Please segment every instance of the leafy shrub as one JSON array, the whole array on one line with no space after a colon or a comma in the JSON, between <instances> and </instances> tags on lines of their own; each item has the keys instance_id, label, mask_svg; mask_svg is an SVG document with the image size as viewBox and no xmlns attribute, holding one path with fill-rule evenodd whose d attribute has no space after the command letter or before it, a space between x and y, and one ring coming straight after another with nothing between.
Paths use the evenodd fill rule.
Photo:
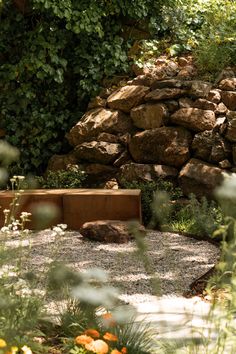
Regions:
<instances>
[{"instance_id":1,"label":"leafy shrub","mask_svg":"<svg viewBox=\"0 0 236 354\"><path fill-rule=\"evenodd\" d=\"M45 177L37 177L37 181L39 184L40 188L51 189L61 189L66 188L70 189L77 188L81 188L86 178L85 172L80 170L76 170L72 169L74 170L60 170L55 172L51 171L49 171Z\"/></svg>"},{"instance_id":2,"label":"leafy shrub","mask_svg":"<svg viewBox=\"0 0 236 354\"><path fill-rule=\"evenodd\" d=\"M18 11L14 4L19 4L20 1L3 0L1 4L0 57L1 122L4 126L7 134L6 138L11 144L18 147L21 153L21 159L18 167L22 169L19 173L24 174L29 171L41 173L44 169L50 156L59 152L67 152L68 146L64 139L65 133L78 121L85 110L89 96L94 95L98 90L104 77L113 76L121 72L127 72L129 68L127 52L130 43L123 40L122 29L124 19L132 19L137 22L146 18L155 28L155 23L160 22L159 12L164 1L146 0L121 1L113 0L104 0L100 1L92 0L85 1L69 0L64 1L46 0L39 0L25 1L30 8L25 14Z\"/></svg>"}]
</instances>

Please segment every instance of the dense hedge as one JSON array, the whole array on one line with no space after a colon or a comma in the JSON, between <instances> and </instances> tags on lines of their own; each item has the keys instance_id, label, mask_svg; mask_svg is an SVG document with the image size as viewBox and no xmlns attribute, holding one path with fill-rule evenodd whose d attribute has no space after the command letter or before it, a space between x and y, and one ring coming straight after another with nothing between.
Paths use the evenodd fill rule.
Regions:
<instances>
[{"instance_id":1,"label":"dense hedge","mask_svg":"<svg viewBox=\"0 0 236 354\"><path fill-rule=\"evenodd\" d=\"M65 133L80 117L85 108L89 97L97 91L102 79L106 76L110 76L129 70L127 51L130 41L124 41L122 34L122 21L127 18L137 21L147 19L152 29L157 31L161 30L160 10L163 0L32 0L2 0L1 4L0 55L1 124L5 127L8 141L19 148L21 153L21 161L20 165L24 172L40 172L45 168L48 158L54 153L66 151L68 147L64 137Z\"/></svg>"}]
</instances>

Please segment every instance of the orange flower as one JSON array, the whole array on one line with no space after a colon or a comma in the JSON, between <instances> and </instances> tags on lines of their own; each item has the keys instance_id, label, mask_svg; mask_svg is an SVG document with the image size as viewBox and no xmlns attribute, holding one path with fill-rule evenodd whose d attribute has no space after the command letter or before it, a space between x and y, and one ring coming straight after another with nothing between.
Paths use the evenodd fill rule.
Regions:
<instances>
[{"instance_id":1,"label":"orange flower","mask_svg":"<svg viewBox=\"0 0 236 354\"><path fill-rule=\"evenodd\" d=\"M97 354L107 354L109 350L109 348L107 344L102 340L94 340L96 341L92 341L92 342L85 345L85 348L90 351Z\"/></svg>"},{"instance_id":2,"label":"orange flower","mask_svg":"<svg viewBox=\"0 0 236 354\"><path fill-rule=\"evenodd\" d=\"M124 347L121 349L121 353L123 354L127 354L128 352L126 347Z\"/></svg>"},{"instance_id":3,"label":"orange flower","mask_svg":"<svg viewBox=\"0 0 236 354\"><path fill-rule=\"evenodd\" d=\"M118 337L115 335L111 333L108 332L107 331L103 337L105 340L112 341L118 341Z\"/></svg>"},{"instance_id":4,"label":"orange flower","mask_svg":"<svg viewBox=\"0 0 236 354\"><path fill-rule=\"evenodd\" d=\"M93 338L89 336L85 335L79 335L81 336L77 336L75 339L75 343L80 345L84 345L92 342L93 340Z\"/></svg>"},{"instance_id":5,"label":"orange flower","mask_svg":"<svg viewBox=\"0 0 236 354\"><path fill-rule=\"evenodd\" d=\"M106 321L108 325L112 327L116 325L116 322L115 322L111 313L106 313L102 315L102 318Z\"/></svg>"},{"instance_id":6,"label":"orange flower","mask_svg":"<svg viewBox=\"0 0 236 354\"><path fill-rule=\"evenodd\" d=\"M100 336L99 332L95 329L89 329L85 331L84 334L93 338L97 338L96 339L100 337Z\"/></svg>"},{"instance_id":7,"label":"orange flower","mask_svg":"<svg viewBox=\"0 0 236 354\"><path fill-rule=\"evenodd\" d=\"M110 354L121 354L123 353L117 350L118 349L113 349Z\"/></svg>"}]
</instances>

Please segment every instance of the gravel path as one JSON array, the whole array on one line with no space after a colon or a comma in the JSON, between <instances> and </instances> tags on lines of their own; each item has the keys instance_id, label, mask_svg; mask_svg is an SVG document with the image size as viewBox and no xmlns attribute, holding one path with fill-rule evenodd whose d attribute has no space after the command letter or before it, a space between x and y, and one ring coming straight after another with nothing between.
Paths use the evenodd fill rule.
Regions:
<instances>
[{"instance_id":1,"label":"gravel path","mask_svg":"<svg viewBox=\"0 0 236 354\"><path fill-rule=\"evenodd\" d=\"M121 291L121 299L134 305L144 302L152 300L154 295L151 284L151 276L147 275L142 262L137 258L136 249L136 245L134 241L124 244L103 244L86 240L77 232L67 232L62 236L56 242L51 230L45 230L40 232L33 234L30 262L33 269L38 270L43 267L44 262L49 262L55 257L65 262L77 270L82 271L92 267L100 267L109 272L112 285L119 287ZM180 296L188 289L193 280L199 277L212 267L217 261L219 257L219 249L213 244L173 233L163 233L155 231L148 231L146 238L148 249L147 256L150 257L155 275L160 281L160 293L155 295L168 296ZM15 239L7 242L14 248L19 241Z\"/></svg>"}]
</instances>

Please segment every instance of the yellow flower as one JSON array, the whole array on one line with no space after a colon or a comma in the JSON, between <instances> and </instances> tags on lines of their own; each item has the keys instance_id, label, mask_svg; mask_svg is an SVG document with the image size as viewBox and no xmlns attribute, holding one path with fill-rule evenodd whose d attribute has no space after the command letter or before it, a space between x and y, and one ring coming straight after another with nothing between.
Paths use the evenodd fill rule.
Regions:
<instances>
[{"instance_id":1,"label":"yellow flower","mask_svg":"<svg viewBox=\"0 0 236 354\"><path fill-rule=\"evenodd\" d=\"M111 333L108 332L107 331L103 337L105 340L112 341L118 341L118 337L115 335Z\"/></svg>"},{"instance_id":2,"label":"yellow flower","mask_svg":"<svg viewBox=\"0 0 236 354\"><path fill-rule=\"evenodd\" d=\"M107 344L102 340L95 340L90 343L85 345L85 348L90 351L97 354L107 354L109 350L109 348Z\"/></svg>"},{"instance_id":3,"label":"yellow flower","mask_svg":"<svg viewBox=\"0 0 236 354\"><path fill-rule=\"evenodd\" d=\"M89 329L85 331L84 334L93 338L97 338L96 339L100 337L100 336L99 332L95 329Z\"/></svg>"},{"instance_id":4,"label":"yellow flower","mask_svg":"<svg viewBox=\"0 0 236 354\"><path fill-rule=\"evenodd\" d=\"M7 346L7 344L5 340L1 339L0 340L0 348L3 348Z\"/></svg>"},{"instance_id":5,"label":"yellow flower","mask_svg":"<svg viewBox=\"0 0 236 354\"><path fill-rule=\"evenodd\" d=\"M10 351L9 351L5 354L17 354L18 350L18 347L14 346L12 347L11 347Z\"/></svg>"},{"instance_id":6,"label":"yellow flower","mask_svg":"<svg viewBox=\"0 0 236 354\"><path fill-rule=\"evenodd\" d=\"M32 352L30 348L28 346L24 345L21 349L23 353L24 354L32 354Z\"/></svg>"},{"instance_id":7,"label":"yellow flower","mask_svg":"<svg viewBox=\"0 0 236 354\"><path fill-rule=\"evenodd\" d=\"M77 336L75 339L75 343L81 345L89 344L89 343L93 341L93 338L89 336L85 335L79 335L81 336Z\"/></svg>"}]
</instances>

